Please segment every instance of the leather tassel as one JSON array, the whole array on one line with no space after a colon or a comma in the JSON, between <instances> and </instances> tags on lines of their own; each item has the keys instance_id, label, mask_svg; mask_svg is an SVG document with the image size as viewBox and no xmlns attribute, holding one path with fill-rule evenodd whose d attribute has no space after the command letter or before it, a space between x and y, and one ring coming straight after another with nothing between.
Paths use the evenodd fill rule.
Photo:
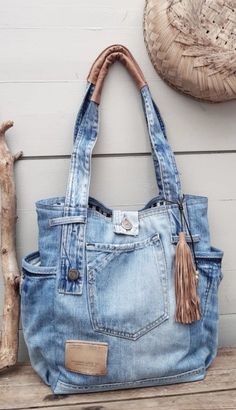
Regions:
<instances>
[{"instance_id":1,"label":"leather tassel","mask_svg":"<svg viewBox=\"0 0 236 410\"><path fill-rule=\"evenodd\" d=\"M197 293L198 272L195 267L191 250L186 240L186 236L184 232L179 232L179 239L178 243L176 247L175 266L175 281L176 303L176 321L183 324L189 324L201 318L200 312L199 299Z\"/></svg>"}]
</instances>

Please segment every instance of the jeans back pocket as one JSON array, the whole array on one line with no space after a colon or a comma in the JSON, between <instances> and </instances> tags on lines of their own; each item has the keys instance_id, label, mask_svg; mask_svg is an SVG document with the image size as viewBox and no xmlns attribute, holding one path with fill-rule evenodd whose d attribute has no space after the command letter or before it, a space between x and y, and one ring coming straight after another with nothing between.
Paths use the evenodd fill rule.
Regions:
<instances>
[{"instance_id":1,"label":"jeans back pocket","mask_svg":"<svg viewBox=\"0 0 236 410\"><path fill-rule=\"evenodd\" d=\"M89 306L91 319L94 330L103 333L114 336L135 340L162 323L168 318L167 274L165 257L162 243L158 234L157 234L138 242L133 242L121 244L87 243L87 281Z\"/></svg>"}]
</instances>

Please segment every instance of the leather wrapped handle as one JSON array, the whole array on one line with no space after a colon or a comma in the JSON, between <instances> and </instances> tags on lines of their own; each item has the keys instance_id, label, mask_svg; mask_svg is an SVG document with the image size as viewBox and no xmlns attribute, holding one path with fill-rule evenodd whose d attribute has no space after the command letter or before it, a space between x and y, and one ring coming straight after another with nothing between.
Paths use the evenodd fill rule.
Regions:
<instances>
[{"instance_id":1,"label":"leather wrapped handle","mask_svg":"<svg viewBox=\"0 0 236 410\"><path fill-rule=\"evenodd\" d=\"M133 60L133 61L136 66L136 67L145 82L145 80L144 76L138 64L130 52L125 46L117 44L110 46L103 50L100 54L96 59L91 68L89 74L87 78L89 82L93 83L95 85L102 66L105 61L106 57L108 57L110 53L117 52L121 52L128 57Z\"/></svg>"},{"instance_id":2,"label":"leather wrapped handle","mask_svg":"<svg viewBox=\"0 0 236 410\"><path fill-rule=\"evenodd\" d=\"M98 57L95 61L92 67L88 76L88 81L94 84L95 88L90 99L98 104L100 103L101 94L103 83L108 71L110 66L116 61L120 61L127 69L135 81L139 89L146 85L146 81L140 68L132 55L126 47L119 45L114 45L105 49Z\"/></svg>"}]
</instances>

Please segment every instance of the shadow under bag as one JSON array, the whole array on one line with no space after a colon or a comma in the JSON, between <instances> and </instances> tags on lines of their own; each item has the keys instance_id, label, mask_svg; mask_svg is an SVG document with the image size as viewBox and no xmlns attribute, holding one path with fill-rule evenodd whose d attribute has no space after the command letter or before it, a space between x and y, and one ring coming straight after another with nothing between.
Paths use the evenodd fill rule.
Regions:
<instances>
[{"instance_id":1,"label":"shadow under bag","mask_svg":"<svg viewBox=\"0 0 236 410\"><path fill-rule=\"evenodd\" d=\"M86 93L76 121L73 148L66 196L40 200L36 203L39 233L38 251L24 257L21 284L21 309L23 330L32 366L46 384L50 385L54 393L66 394L160 385L200 380L204 378L206 369L211 363L217 353L218 301L218 287L222 277L221 269L222 251L211 247L207 215L207 197L182 194L179 177L174 156L166 139L164 125L139 66L126 48L119 45L113 45L102 52L93 65L88 77ZM152 149L152 154L159 194L142 209L137 211L128 211L110 209L89 196L92 151L97 138L100 96L104 79L110 65L117 60L123 63L134 79L140 91Z\"/></svg>"}]
</instances>

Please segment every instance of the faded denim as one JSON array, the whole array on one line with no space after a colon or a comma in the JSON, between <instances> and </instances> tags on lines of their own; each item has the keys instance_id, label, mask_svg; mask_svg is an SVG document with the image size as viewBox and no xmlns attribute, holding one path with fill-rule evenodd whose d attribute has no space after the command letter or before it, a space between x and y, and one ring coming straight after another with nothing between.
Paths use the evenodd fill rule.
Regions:
<instances>
[{"instance_id":1,"label":"faded denim","mask_svg":"<svg viewBox=\"0 0 236 410\"><path fill-rule=\"evenodd\" d=\"M175 310L174 255L180 229L179 209L176 203L182 197L179 176L174 156L167 141L163 121L146 85L140 90L149 133L159 194L140 211L111 210L89 196L92 151L97 138L98 124L98 105L90 100L94 85L88 84L85 97L76 121L73 150L66 196L41 200L36 203L39 232L38 251L23 258L23 272L20 289L23 332L33 367L46 384L50 385L54 393L66 394L160 385L199 380L204 378L206 369L211 363L217 353L218 323L218 287L222 277L221 269L222 251L211 246L207 215L207 197L184 195L184 210L192 234L199 272L198 292L201 304L201 319L190 325L175 323ZM65 341L78 340L108 343L108 370L106 376L90 376L69 371L64 366ZM78 278L72 281L67 274L72 267L80 272ZM122 224L124 216L131 224L132 228L127 230ZM191 245L191 239L187 230L187 239Z\"/></svg>"}]
</instances>

